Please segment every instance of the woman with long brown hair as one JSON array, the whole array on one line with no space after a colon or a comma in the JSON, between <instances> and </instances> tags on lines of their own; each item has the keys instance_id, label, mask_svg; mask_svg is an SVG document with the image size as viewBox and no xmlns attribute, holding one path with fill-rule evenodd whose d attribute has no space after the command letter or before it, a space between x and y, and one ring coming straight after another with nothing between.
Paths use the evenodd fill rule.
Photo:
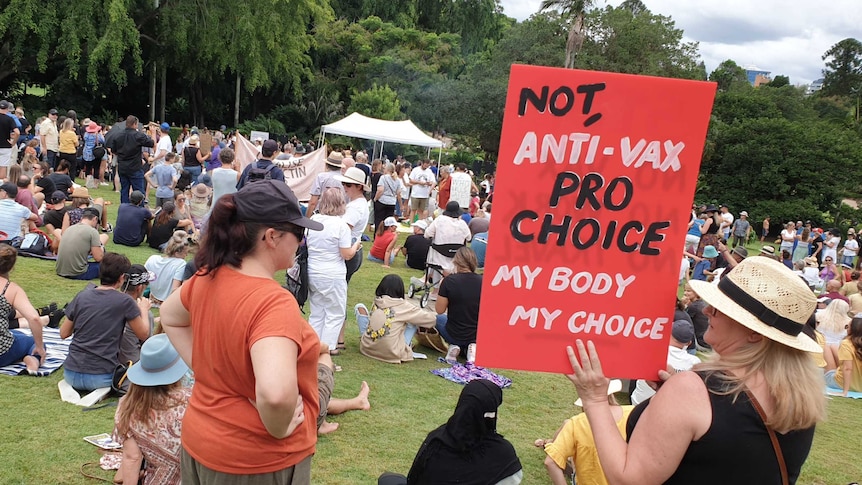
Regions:
<instances>
[{"instance_id":1,"label":"woman with long brown hair","mask_svg":"<svg viewBox=\"0 0 862 485\"><path fill-rule=\"evenodd\" d=\"M140 360L129 368L127 375L130 384L126 395L120 399L115 416L115 440L123 445L123 459L119 475L125 484L138 484L141 471L145 473L144 484L172 485L180 483L181 429L183 417L193 389L181 385L181 380L188 370L188 366L182 360L165 334L151 336L142 346Z\"/></svg>"},{"instance_id":2,"label":"woman with long brown hair","mask_svg":"<svg viewBox=\"0 0 862 485\"><path fill-rule=\"evenodd\" d=\"M838 350L838 368L827 371L825 377L828 387L842 390L842 395L846 397L850 391L857 392L862 392L862 317L855 317L850 323L847 337L843 339Z\"/></svg>"},{"instance_id":3,"label":"woman with long brown hair","mask_svg":"<svg viewBox=\"0 0 862 485\"><path fill-rule=\"evenodd\" d=\"M265 180L246 185L236 193L223 195L215 205L195 260L198 271L160 306L161 323L183 360L194 370L195 389L182 422L182 480L185 485L205 483L232 483L243 478L249 483L310 484L311 458L315 451L319 407L318 373L319 339L302 315L294 297L273 278L276 272L294 266L294 257L307 230L320 231L323 225L304 217L293 191L281 180Z\"/></svg>"}]
</instances>

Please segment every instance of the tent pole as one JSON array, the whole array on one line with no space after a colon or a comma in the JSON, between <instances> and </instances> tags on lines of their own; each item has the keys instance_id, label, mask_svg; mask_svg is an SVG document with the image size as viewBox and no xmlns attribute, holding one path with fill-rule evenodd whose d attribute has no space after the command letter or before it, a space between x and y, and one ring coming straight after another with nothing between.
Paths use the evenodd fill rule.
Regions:
<instances>
[{"instance_id":1,"label":"tent pole","mask_svg":"<svg viewBox=\"0 0 862 485\"><path fill-rule=\"evenodd\" d=\"M438 148L438 167L440 166L442 159L442 146ZM429 154L430 152L430 147L429 149Z\"/></svg>"},{"instance_id":2,"label":"tent pole","mask_svg":"<svg viewBox=\"0 0 862 485\"><path fill-rule=\"evenodd\" d=\"M322 146L325 139L325 130L321 130L321 131L318 142L318 147L316 148L320 148Z\"/></svg>"},{"instance_id":3,"label":"tent pole","mask_svg":"<svg viewBox=\"0 0 862 485\"><path fill-rule=\"evenodd\" d=\"M379 157L382 161L384 158L384 152L383 154L384 146L385 142L382 140L381 139L380 152L378 159Z\"/></svg>"}]
</instances>

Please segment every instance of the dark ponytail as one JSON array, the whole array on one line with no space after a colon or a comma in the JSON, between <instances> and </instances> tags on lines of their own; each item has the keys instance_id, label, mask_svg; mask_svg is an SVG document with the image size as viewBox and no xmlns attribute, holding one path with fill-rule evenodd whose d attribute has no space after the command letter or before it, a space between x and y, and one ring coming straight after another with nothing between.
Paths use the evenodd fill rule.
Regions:
<instances>
[{"instance_id":1,"label":"dark ponytail","mask_svg":"<svg viewBox=\"0 0 862 485\"><path fill-rule=\"evenodd\" d=\"M215 271L220 267L224 265L240 266L244 257L254 249L258 234L265 226L257 223L243 222L239 221L233 194L226 194L219 198L211 213L206 231L198 251L195 257L195 264L199 269L198 274L205 275Z\"/></svg>"}]
</instances>

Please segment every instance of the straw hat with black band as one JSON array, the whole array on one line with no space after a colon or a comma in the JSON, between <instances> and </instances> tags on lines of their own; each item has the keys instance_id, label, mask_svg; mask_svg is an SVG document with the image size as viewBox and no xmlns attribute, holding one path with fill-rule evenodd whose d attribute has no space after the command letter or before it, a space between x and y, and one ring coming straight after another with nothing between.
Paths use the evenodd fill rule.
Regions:
<instances>
[{"instance_id":1,"label":"straw hat with black band","mask_svg":"<svg viewBox=\"0 0 862 485\"><path fill-rule=\"evenodd\" d=\"M774 341L793 348L809 352L823 352L817 343L802 332L803 327L816 308L816 300L812 292L799 277L781 263L769 258L748 258L741 262L716 285L703 281L689 281L691 287L703 300L736 322Z\"/></svg>"}]
</instances>

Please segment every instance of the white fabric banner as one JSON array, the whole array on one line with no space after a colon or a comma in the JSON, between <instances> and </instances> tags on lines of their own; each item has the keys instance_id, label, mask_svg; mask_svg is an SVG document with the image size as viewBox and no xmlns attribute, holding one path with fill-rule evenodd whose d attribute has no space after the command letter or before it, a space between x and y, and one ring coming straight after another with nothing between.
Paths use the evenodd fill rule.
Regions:
<instances>
[{"instance_id":1,"label":"white fabric banner","mask_svg":"<svg viewBox=\"0 0 862 485\"><path fill-rule=\"evenodd\" d=\"M321 147L301 157L288 160L274 160L275 164L281 168L284 173L285 180L300 201L309 201L310 193L317 175L325 170L326 156L326 146ZM235 156L242 170L249 164L255 162L259 157L259 151L257 146L240 134L237 134L237 140L235 146Z\"/></svg>"}]
</instances>

